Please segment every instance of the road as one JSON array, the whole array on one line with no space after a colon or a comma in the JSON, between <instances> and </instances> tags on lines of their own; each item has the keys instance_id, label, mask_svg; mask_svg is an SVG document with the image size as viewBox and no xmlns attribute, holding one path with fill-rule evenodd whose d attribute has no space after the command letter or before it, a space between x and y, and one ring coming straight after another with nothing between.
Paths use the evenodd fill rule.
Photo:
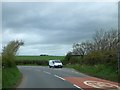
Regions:
<instances>
[{"instance_id":1,"label":"road","mask_svg":"<svg viewBox=\"0 0 120 90\"><path fill-rule=\"evenodd\" d=\"M87 81L93 80L93 81L97 81L97 79L100 83L100 81L104 82L107 80L103 80L95 78L89 76L78 72L73 69L64 68L60 69L62 68L50 68L46 66L18 66L19 69L23 75L23 77L22 81L18 87L16 88L62 88L66 90L67 88L77 90L88 90L88 88L92 90L101 90L97 88L100 88L98 87L94 87L94 85L91 87L90 85L86 85L89 83ZM111 87L115 88L117 87L117 83L112 82L108 81L107 82L108 86L112 85L114 85L110 87L111 89ZM118 89L113 89L116 90L120 90ZM102 86L106 86L104 85L102 84ZM85 80L87 80L86 83ZM107 88L106 90L108 90Z\"/></svg>"}]
</instances>

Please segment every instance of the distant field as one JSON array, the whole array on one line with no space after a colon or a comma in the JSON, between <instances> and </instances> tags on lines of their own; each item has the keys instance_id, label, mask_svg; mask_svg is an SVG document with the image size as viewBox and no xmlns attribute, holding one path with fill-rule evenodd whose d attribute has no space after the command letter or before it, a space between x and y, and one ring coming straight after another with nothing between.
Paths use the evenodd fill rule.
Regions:
<instances>
[{"instance_id":1,"label":"distant field","mask_svg":"<svg viewBox=\"0 0 120 90\"><path fill-rule=\"evenodd\" d=\"M63 60L65 56L16 56L16 60L47 60L56 59Z\"/></svg>"}]
</instances>

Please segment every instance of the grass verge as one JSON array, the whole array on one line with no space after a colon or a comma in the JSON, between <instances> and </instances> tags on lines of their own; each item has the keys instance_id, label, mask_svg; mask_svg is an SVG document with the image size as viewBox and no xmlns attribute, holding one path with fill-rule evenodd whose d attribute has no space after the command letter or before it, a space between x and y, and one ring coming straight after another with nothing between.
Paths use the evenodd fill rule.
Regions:
<instances>
[{"instance_id":1,"label":"grass verge","mask_svg":"<svg viewBox=\"0 0 120 90\"><path fill-rule=\"evenodd\" d=\"M19 71L16 67L12 68L6 68L2 69L2 87L3 89L7 88L11 88L15 87L15 86L20 78L21 77L21 73Z\"/></svg>"},{"instance_id":2,"label":"grass verge","mask_svg":"<svg viewBox=\"0 0 120 90\"><path fill-rule=\"evenodd\" d=\"M100 78L112 81L118 82L118 74L111 66L101 65L87 66L89 65L81 65L77 64L75 65L66 65L66 67L73 68L78 71L82 73L84 73L88 75Z\"/></svg>"},{"instance_id":3,"label":"grass verge","mask_svg":"<svg viewBox=\"0 0 120 90\"><path fill-rule=\"evenodd\" d=\"M0 89L2 89L2 68L0 66Z\"/></svg>"}]
</instances>

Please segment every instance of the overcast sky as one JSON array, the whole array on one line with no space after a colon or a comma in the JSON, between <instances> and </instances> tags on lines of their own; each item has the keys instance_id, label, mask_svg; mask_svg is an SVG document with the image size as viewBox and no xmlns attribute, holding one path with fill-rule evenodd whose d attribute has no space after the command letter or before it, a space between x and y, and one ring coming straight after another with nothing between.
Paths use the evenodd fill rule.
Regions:
<instances>
[{"instance_id":1,"label":"overcast sky","mask_svg":"<svg viewBox=\"0 0 120 90\"><path fill-rule=\"evenodd\" d=\"M42 54L57 55L65 55L68 51L72 50L72 47L73 43L78 43L91 39L94 32L101 29L101 28L109 30L111 28L117 28L117 18L118 20L117 13L118 13L117 8L117 3L108 2L106 3L99 3L101 2L96 3L88 2L75 2L77 3L69 2L65 3L65 2L50 3L44 2L16 2L4 2L2 5L2 40L3 40L0 44L5 45L10 41L13 40L23 40L25 44L24 46L20 47L18 54L21 55L38 55Z\"/></svg>"}]
</instances>

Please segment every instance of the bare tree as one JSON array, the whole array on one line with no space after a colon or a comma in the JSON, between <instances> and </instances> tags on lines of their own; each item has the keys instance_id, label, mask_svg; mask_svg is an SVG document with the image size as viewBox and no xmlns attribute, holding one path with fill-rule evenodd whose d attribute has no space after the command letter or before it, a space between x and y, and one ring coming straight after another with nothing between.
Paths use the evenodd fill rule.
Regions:
<instances>
[{"instance_id":1,"label":"bare tree","mask_svg":"<svg viewBox=\"0 0 120 90\"><path fill-rule=\"evenodd\" d=\"M73 49L72 54L75 55L79 55L83 56L86 55L92 51L103 50L110 50L115 49L113 50L117 49L120 44L119 40L118 42L118 36L117 38L118 34L117 30L115 30L105 31L101 29L100 31L96 31L94 35L93 36L92 41L87 40L87 41L80 43L74 43L73 45Z\"/></svg>"},{"instance_id":2,"label":"bare tree","mask_svg":"<svg viewBox=\"0 0 120 90\"><path fill-rule=\"evenodd\" d=\"M82 43L73 44L73 53L72 51L73 55L77 55L84 56L86 51L85 48L86 50L85 43L84 42Z\"/></svg>"},{"instance_id":3,"label":"bare tree","mask_svg":"<svg viewBox=\"0 0 120 90\"><path fill-rule=\"evenodd\" d=\"M107 31L99 30L101 31L97 31L94 35L93 38L94 44L95 48L94 46L95 50L107 50L116 49L117 48L119 43L118 40L118 34L117 30L113 30Z\"/></svg>"}]
</instances>

